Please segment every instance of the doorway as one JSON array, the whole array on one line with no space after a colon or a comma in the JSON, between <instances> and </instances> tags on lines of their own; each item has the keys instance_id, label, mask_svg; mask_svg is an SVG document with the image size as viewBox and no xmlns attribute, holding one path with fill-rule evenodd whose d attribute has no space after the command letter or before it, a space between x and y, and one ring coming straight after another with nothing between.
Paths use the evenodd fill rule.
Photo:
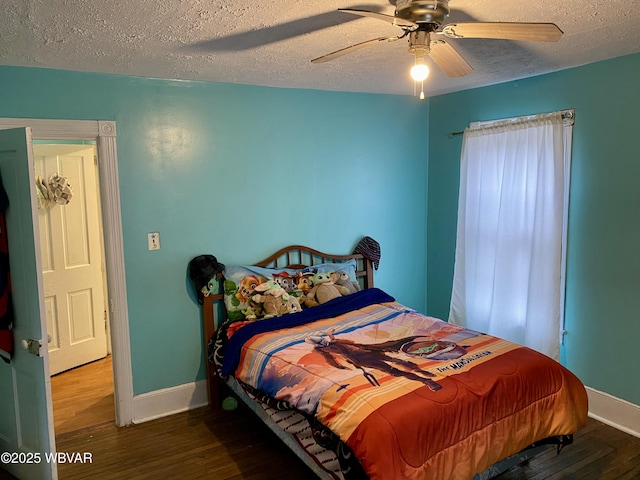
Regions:
<instances>
[{"instance_id":1,"label":"doorway","mask_svg":"<svg viewBox=\"0 0 640 480\"><path fill-rule=\"evenodd\" d=\"M59 139L77 143L78 139L95 144L100 161L98 165L102 210L102 217L105 228L103 234L107 281L109 286L108 299L108 309L115 399L115 418L117 427L131 424L133 419L133 388L125 269L118 168L116 133L116 122L111 120L72 120L9 118L0 118L0 130L5 129L29 127L35 140ZM45 382L48 412L40 412L43 418L38 425L46 434L48 426L53 426L51 411L50 388L50 380L47 376ZM48 351L44 348L45 370L48 374ZM53 430L49 429L50 444L54 448ZM40 251L38 247L36 263L40 265ZM46 338L41 342L46 345Z\"/></svg>"},{"instance_id":2,"label":"doorway","mask_svg":"<svg viewBox=\"0 0 640 480\"><path fill-rule=\"evenodd\" d=\"M111 421L115 419L114 404L113 371L111 360L106 274L100 201L97 152L95 142L77 141L33 141L35 175L39 190L38 214L48 345L53 407L54 430L56 435Z\"/></svg>"},{"instance_id":3,"label":"doorway","mask_svg":"<svg viewBox=\"0 0 640 480\"><path fill-rule=\"evenodd\" d=\"M20 309L22 321L15 324L13 330L14 344L18 347L10 365L0 369L0 390L7 394L0 396L2 405L0 419L0 450L18 452L55 452L49 359L46 335L47 331L38 218L36 200L36 187L32 149L33 140L59 139L73 141L82 140L95 142L100 160L99 171L103 222L105 227L103 236L108 287L108 310L110 319L116 426L131 425L133 418L133 388L125 271L116 138L116 122L107 120L63 120L16 118L0 118L1 167L8 195L13 199L11 221L7 225L9 232L16 232L12 250L12 279L14 307ZM21 478L46 479L58 478L55 463L42 462L7 465L9 471Z\"/></svg>"}]
</instances>

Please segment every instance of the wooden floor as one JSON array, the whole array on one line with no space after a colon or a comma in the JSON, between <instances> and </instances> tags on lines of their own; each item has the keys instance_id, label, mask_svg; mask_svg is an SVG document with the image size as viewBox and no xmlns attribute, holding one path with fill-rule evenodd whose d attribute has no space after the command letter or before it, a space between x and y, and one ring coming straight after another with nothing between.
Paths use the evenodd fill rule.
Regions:
<instances>
[{"instance_id":1,"label":"wooden floor","mask_svg":"<svg viewBox=\"0 0 640 480\"><path fill-rule=\"evenodd\" d=\"M99 479L160 479L261 480L307 480L313 477L309 470L265 427L244 407L232 412L202 408L129 427L119 428L114 425L111 413L107 414L94 426L72 430L77 419L86 418L84 413L77 413L65 419L62 413L65 408L58 406L60 425L55 427L68 431L56 435L57 451L91 453L92 464L60 464L58 470L60 480ZM567 447L558 455L550 451L501 475L498 480L640 480L640 440L589 418L588 425L575 436L574 444ZM97 396L93 401L83 396L79 404L99 406L96 410L108 410L105 394L100 388L83 388L82 394L95 390ZM13 478L0 470L0 480Z\"/></svg>"},{"instance_id":2,"label":"wooden floor","mask_svg":"<svg viewBox=\"0 0 640 480\"><path fill-rule=\"evenodd\" d=\"M88 451L93 453L94 465L61 465L59 469L60 479L65 480L94 478L114 480L145 479L184 479L235 480L245 479L266 480L308 480L314 476L269 430L253 417L252 411L241 409L231 412L222 411L214 412L205 407L180 414L125 428L118 428L112 425L105 425L82 431L62 435L58 442L58 449L62 451Z\"/></svg>"},{"instance_id":3,"label":"wooden floor","mask_svg":"<svg viewBox=\"0 0 640 480\"><path fill-rule=\"evenodd\" d=\"M56 436L79 429L115 421L115 407L112 364L111 357L108 356L102 359L51 377L54 425Z\"/></svg>"},{"instance_id":4,"label":"wooden floor","mask_svg":"<svg viewBox=\"0 0 640 480\"><path fill-rule=\"evenodd\" d=\"M632 436L589 418L588 424L575 435L573 444L565 447L558 456L554 449L532 459L525 464L515 467L495 478L502 480L640 480L640 438Z\"/></svg>"},{"instance_id":5,"label":"wooden floor","mask_svg":"<svg viewBox=\"0 0 640 480\"><path fill-rule=\"evenodd\" d=\"M202 408L196 410L125 428L118 428L110 424L61 435L58 440L58 451L75 452L92 452L94 460L92 465L71 464L59 466L61 480L96 478L121 479L195 479L204 478L216 480L307 480L313 477L302 463L280 443L278 439L247 410L240 409L233 412L217 411ZM500 480L640 480L640 439L590 419L588 425L577 434L573 445L568 446L558 456L552 451L532 460L525 466L515 468L499 477Z\"/></svg>"}]
</instances>

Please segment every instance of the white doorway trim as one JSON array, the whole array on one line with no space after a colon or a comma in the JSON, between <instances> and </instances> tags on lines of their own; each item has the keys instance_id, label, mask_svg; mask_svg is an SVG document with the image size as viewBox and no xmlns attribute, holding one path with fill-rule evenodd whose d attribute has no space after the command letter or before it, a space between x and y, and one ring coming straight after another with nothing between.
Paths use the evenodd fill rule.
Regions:
<instances>
[{"instance_id":1,"label":"white doorway trim","mask_svg":"<svg viewBox=\"0 0 640 480\"><path fill-rule=\"evenodd\" d=\"M104 228L103 230L109 307L111 320L112 360L113 364L116 425L125 426L132 423L133 415L133 387L127 298L126 291L122 227L117 158L116 139L116 121L0 118L0 129L31 127L33 139L42 140L92 140L97 142L101 203Z\"/></svg>"}]
</instances>

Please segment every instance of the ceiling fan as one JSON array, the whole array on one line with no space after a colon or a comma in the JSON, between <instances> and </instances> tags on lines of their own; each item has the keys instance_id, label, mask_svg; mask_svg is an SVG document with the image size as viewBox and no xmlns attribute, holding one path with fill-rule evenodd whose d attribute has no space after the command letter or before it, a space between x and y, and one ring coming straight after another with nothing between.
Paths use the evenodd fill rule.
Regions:
<instances>
[{"instance_id":1,"label":"ceiling fan","mask_svg":"<svg viewBox=\"0 0 640 480\"><path fill-rule=\"evenodd\" d=\"M557 42L563 34L559 27L552 23L494 22L475 22L442 24L450 14L449 0L389 0L395 7L395 15L391 15L360 9L337 9L343 12L384 21L401 29L404 33L394 36L379 37L347 47L311 60L312 63L323 63L372 45L382 42L391 42L407 37L409 45L408 52L415 55L415 64L412 70L412 77L417 81L422 81L428 76L428 68L424 59L427 54L439 68L449 77L460 77L470 74L474 70L468 63L443 37L458 39L474 38Z\"/></svg>"}]
</instances>

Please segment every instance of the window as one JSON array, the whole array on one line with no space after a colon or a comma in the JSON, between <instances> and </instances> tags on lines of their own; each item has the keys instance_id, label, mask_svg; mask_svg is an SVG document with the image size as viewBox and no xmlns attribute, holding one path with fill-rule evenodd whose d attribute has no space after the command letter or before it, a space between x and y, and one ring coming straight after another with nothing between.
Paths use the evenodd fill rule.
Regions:
<instances>
[{"instance_id":1,"label":"window","mask_svg":"<svg viewBox=\"0 0 640 480\"><path fill-rule=\"evenodd\" d=\"M566 233L571 142L573 111L472 124L464 133L461 160L460 188L454 280L449 320L453 323L501 337L531 347L558 360L564 300L564 240Z\"/></svg>"}]
</instances>

